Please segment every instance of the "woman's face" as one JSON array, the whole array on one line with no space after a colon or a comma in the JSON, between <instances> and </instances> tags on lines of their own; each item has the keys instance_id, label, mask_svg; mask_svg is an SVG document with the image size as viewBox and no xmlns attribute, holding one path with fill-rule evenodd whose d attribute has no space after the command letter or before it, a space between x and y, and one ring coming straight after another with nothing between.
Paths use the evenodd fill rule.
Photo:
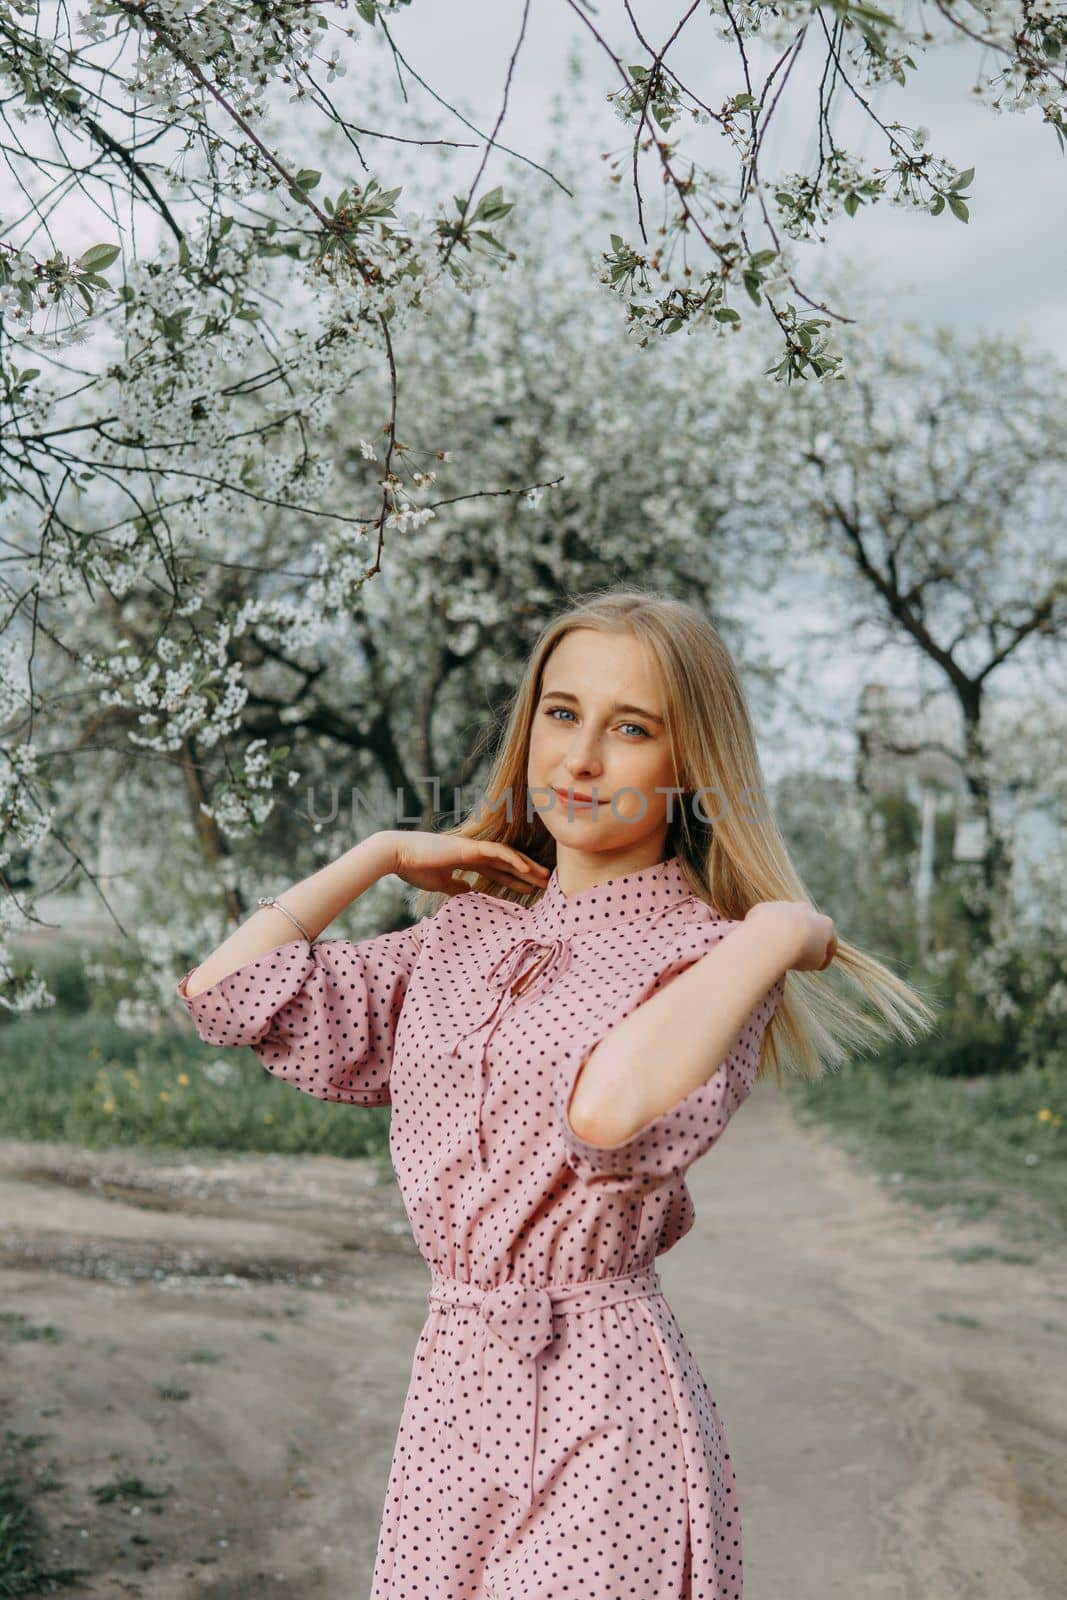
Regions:
<instances>
[{"instance_id":1,"label":"woman's face","mask_svg":"<svg viewBox=\"0 0 1067 1600\"><path fill-rule=\"evenodd\" d=\"M669 793L675 782L664 719L665 708L653 669L636 637L579 628L566 633L546 662L531 728L527 772L531 809L536 809L561 852L624 852L623 871L661 860L670 816L677 816L683 799ZM583 796L596 798L596 807L576 803Z\"/></svg>"}]
</instances>

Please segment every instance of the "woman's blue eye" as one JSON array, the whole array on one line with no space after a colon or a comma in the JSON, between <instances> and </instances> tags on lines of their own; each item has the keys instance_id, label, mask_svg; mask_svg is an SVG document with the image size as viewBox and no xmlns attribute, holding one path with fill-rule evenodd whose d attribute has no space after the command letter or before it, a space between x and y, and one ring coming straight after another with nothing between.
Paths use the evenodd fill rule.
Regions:
<instances>
[{"instance_id":1,"label":"woman's blue eye","mask_svg":"<svg viewBox=\"0 0 1067 1600\"><path fill-rule=\"evenodd\" d=\"M573 715L569 708L563 707L551 707L546 709L546 715L551 718L555 718L557 712L562 712L567 715ZM625 723L621 725L622 727L636 729L639 734L646 738L650 737L648 731L638 724L634 723Z\"/></svg>"}]
</instances>

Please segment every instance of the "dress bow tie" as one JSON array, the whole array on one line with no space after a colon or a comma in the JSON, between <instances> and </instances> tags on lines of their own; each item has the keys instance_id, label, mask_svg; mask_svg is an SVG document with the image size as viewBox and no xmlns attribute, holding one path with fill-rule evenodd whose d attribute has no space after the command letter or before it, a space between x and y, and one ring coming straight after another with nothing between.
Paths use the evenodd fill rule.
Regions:
<instances>
[{"instance_id":1,"label":"dress bow tie","mask_svg":"<svg viewBox=\"0 0 1067 1600\"><path fill-rule=\"evenodd\" d=\"M567 948L566 942L561 936L549 941L525 937L506 950L488 970L486 980L490 987L498 991L507 990L516 982L520 973L529 966L533 967L541 960L545 961L546 969L553 966L553 956L557 961ZM521 992L532 993L532 988Z\"/></svg>"},{"instance_id":2,"label":"dress bow tie","mask_svg":"<svg viewBox=\"0 0 1067 1600\"><path fill-rule=\"evenodd\" d=\"M524 937L506 949L482 975L487 986L495 996L491 1009L462 1034L453 1049L454 1054L471 1035L480 1035L480 1041L473 1049L475 1139L478 1165L483 1171L487 1165L482 1128L483 1105L487 1073L487 1053L493 1032L512 1004L532 999L551 983L569 965L570 945L566 938L558 936L553 938ZM525 972L533 974L531 981L515 995L510 992Z\"/></svg>"}]
</instances>

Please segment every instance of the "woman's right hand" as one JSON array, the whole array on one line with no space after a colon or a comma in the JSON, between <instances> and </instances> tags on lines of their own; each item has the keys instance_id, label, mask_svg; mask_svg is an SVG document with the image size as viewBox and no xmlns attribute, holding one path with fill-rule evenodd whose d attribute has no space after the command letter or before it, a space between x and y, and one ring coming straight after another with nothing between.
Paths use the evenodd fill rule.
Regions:
<instances>
[{"instance_id":1,"label":"woman's right hand","mask_svg":"<svg viewBox=\"0 0 1067 1600\"><path fill-rule=\"evenodd\" d=\"M773 931L774 936L782 938L790 952L789 969L823 971L829 967L837 952L838 940L834 922L828 915L821 913L808 901L762 901L752 906L744 917L745 922L762 921Z\"/></svg>"},{"instance_id":2,"label":"woman's right hand","mask_svg":"<svg viewBox=\"0 0 1067 1600\"><path fill-rule=\"evenodd\" d=\"M551 871L511 846L499 842L412 830L398 830L393 837L395 846L392 871L414 887L431 892L455 895L470 892L470 885L453 877L455 871L473 871L507 887L524 891L545 888Z\"/></svg>"}]
</instances>

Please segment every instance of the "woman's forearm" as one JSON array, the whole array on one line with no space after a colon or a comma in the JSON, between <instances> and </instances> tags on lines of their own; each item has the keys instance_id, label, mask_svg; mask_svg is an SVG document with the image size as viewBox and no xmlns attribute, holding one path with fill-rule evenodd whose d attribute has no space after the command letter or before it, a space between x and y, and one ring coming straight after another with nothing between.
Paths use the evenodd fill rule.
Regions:
<instances>
[{"instance_id":1,"label":"woman's forearm","mask_svg":"<svg viewBox=\"0 0 1067 1600\"><path fill-rule=\"evenodd\" d=\"M652 1119L676 1105L710 1077L723 1062L752 1011L796 959L787 934L752 921L743 924L616 1024L591 1052L576 1081L568 1109L570 1125L581 1138L606 1148L622 1144Z\"/></svg>"},{"instance_id":2,"label":"woman's forearm","mask_svg":"<svg viewBox=\"0 0 1067 1600\"><path fill-rule=\"evenodd\" d=\"M390 831L375 833L305 879L277 893L277 898L300 920L313 940L342 911L378 879L393 870L395 859L395 837ZM257 907L256 911L229 936L190 974L184 992L190 999L239 968L300 935L292 922L275 907Z\"/></svg>"}]
</instances>

